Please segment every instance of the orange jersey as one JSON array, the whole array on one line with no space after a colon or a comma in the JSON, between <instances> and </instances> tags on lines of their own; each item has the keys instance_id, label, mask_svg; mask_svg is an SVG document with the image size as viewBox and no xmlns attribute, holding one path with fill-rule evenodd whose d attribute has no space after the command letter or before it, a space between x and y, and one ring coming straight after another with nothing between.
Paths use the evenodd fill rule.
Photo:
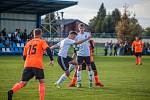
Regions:
<instances>
[{"instance_id":1,"label":"orange jersey","mask_svg":"<svg viewBox=\"0 0 150 100\"><path fill-rule=\"evenodd\" d=\"M142 52L143 48L143 44L144 45L142 41L140 39L139 41L135 41L132 43L132 47L133 47L135 52Z\"/></svg>"},{"instance_id":2,"label":"orange jersey","mask_svg":"<svg viewBox=\"0 0 150 100\"><path fill-rule=\"evenodd\" d=\"M90 62L93 62L94 61L93 57L94 47L94 41L92 40L89 41L90 45Z\"/></svg>"},{"instance_id":3,"label":"orange jersey","mask_svg":"<svg viewBox=\"0 0 150 100\"><path fill-rule=\"evenodd\" d=\"M90 62L93 62L94 61L93 56L93 48L90 48Z\"/></svg>"},{"instance_id":4,"label":"orange jersey","mask_svg":"<svg viewBox=\"0 0 150 100\"><path fill-rule=\"evenodd\" d=\"M45 40L43 40L39 38L35 38L33 39L28 42L27 43L24 48L24 50L23 55L27 57L26 58L25 62L24 67L32 67L36 68L43 69L43 63L42 62L43 58L43 54L45 50L45 49L49 47Z\"/></svg>"}]
</instances>

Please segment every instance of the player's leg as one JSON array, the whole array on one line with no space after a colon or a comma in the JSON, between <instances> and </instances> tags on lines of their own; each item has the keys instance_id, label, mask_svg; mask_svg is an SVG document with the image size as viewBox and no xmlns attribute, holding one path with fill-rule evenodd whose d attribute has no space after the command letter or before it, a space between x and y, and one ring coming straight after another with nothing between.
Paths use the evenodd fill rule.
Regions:
<instances>
[{"instance_id":1,"label":"player's leg","mask_svg":"<svg viewBox=\"0 0 150 100\"><path fill-rule=\"evenodd\" d=\"M69 87L75 87L77 80L77 70L78 68L76 66L75 71L73 77L69 85Z\"/></svg>"},{"instance_id":2,"label":"player's leg","mask_svg":"<svg viewBox=\"0 0 150 100\"><path fill-rule=\"evenodd\" d=\"M81 73L82 69L83 57L82 56L78 56L77 59L78 64L77 75L77 87L81 87Z\"/></svg>"},{"instance_id":3,"label":"player's leg","mask_svg":"<svg viewBox=\"0 0 150 100\"><path fill-rule=\"evenodd\" d=\"M40 79L39 82L39 90L40 100L44 100L45 94L45 84L44 79Z\"/></svg>"},{"instance_id":4,"label":"player's leg","mask_svg":"<svg viewBox=\"0 0 150 100\"><path fill-rule=\"evenodd\" d=\"M136 65L138 65L139 61L138 53L135 53L136 59Z\"/></svg>"},{"instance_id":5,"label":"player's leg","mask_svg":"<svg viewBox=\"0 0 150 100\"><path fill-rule=\"evenodd\" d=\"M104 86L100 80L98 74L96 66L94 62L91 62L91 66L94 73L94 75L95 85L98 86L103 87Z\"/></svg>"},{"instance_id":6,"label":"player's leg","mask_svg":"<svg viewBox=\"0 0 150 100\"><path fill-rule=\"evenodd\" d=\"M75 69L75 71L72 79L69 85L69 87L75 87L76 86L77 78L77 74L78 66L76 66ZM85 69L86 68L86 64L84 62L82 65L82 69L84 65Z\"/></svg>"},{"instance_id":7,"label":"player's leg","mask_svg":"<svg viewBox=\"0 0 150 100\"><path fill-rule=\"evenodd\" d=\"M139 60L138 64L141 65L142 65L142 53L139 53L138 56L138 60Z\"/></svg>"},{"instance_id":8,"label":"player's leg","mask_svg":"<svg viewBox=\"0 0 150 100\"><path fill-rule=\"evenodd\" d=\"M93 72L91 66L90 60L90 56L86 56L88 57L85 57L85 63L87 64L88 70L89 82L89 87L91 88L92 87L93 79Z\"/></svg>"},{"instance_id":9,"label":"player's leg","mask_svg":"<svg viewBox=\"0 0 150 100\"><path fill-rule=\"evenodd\" d=\"M45 94L45 86L44 77L44 73L43 69L34 68L33 70L34 74L35 77L37 77L35 78L39 80L39 95L40 99L38 100L44 100Z\"/></svg>"},{"instance_id":10,"label":"player's leg","mask_svg":"<svg viewBox=\"0 0 150 100\"><path fill-rule=\"evenodd\" d=\"M12 100L12 98L13 94L19 90L27 84L27 80L28 82L34 75L31 70L32 69L26 68L25 68L23 72L21 81L20 82L15 84L12 88L12 89L8 91L8 100Z\"/></svg>"},{"instance_id":11,"label":"player's leg","mask_svg":"<svg viewBox=\"0 0 150 100\"><path fill-rule=\"evenodd\" d=\"M72 59L71 57L64 58L60 57L58 57L58 62L61 67L65 72L62 76L61 74L61 76L57 82L54 84L57 85L58 88L60 88L60 84L67 79L67 76L69 79L70 72L74 69L75 65L73 64L76 64L72 62L71 63Z\"/></svg>"}]
</instances>

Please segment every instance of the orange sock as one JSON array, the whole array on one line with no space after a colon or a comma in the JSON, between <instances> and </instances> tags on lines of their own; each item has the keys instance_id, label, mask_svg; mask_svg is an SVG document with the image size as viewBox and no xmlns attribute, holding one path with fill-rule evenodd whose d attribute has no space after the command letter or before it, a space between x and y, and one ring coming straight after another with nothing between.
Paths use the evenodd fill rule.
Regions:
<instances>
[{"instance_id":1,"label":"orange sock","mask_svg":"<svg viewBox=\"0 0 150 100\"><path fill-rule=\"evenodd\" d=\"M24 87L25 84L21 82L20 83L16 83L13 87L13 89L12 87L13 93L14 93L21 89L23 87Z\"/></svg>"},{"instance_id":2,"label":"orange sock","mask_svg":"<svg viewBox=\"0 0 150 100\"><path fill-rule=\"evenodd\" d=\"M71 82L72 84L76 84L77 80L77 77L73 77L72 81Z\"/></svg>"},{"instance_id":3,"label":"orange sock","mask_svg":"<svg viewBox=\"0 0 150 100\"><path fill-rule=\"evenodd\" d=\"M99 79L97 74L95 77L94 75L95 83L99 83Z\"/></svg>"},{"instance_id":4,"label":"orange sock","mask_svg":"<svg viewBox=\"0 0 150 100\"><path fill-rule=\"evenodd\" d=\"M39 88L40 100L44 100L45 94L45 84L44 83L40 83L39 86Z\"/></svg>"},{"instance_id":5,"label":"orange sock","mask_svg":"<svg viewBox=\"0 0 150 100\"><path fill-rule=\"evenodd\" d=\"M142 61L141 57L137 58L139 59L139 62L137 63L141 64L142 62Z\"/></svg>"},{"instance_id":6,"label":"orange sock","mask_svg":"<svg viewBox=\"0 0 150 100\"><path fill-rule=\"evenodd\" d=\"M96 70L94 70L94 75L95 83L99 83L99 78Z\"/></svg>"},{"instance_id":7,"label":"orange sock","mask_svg":"<svg viewBox=\"0 0 150 100\"><path fill-rule=\"evenodd\" d=\"M139 62L139 58L137 56L136 58L136 64L140 63Z\"/></svg>"}]
</instances>

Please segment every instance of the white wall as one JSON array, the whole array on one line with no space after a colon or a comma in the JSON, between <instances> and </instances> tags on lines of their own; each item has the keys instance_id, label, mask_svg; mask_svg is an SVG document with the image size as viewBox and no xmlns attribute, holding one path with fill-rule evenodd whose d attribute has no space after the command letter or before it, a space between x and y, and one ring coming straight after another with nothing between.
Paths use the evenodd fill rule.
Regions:
<instances>
[{"instance_id":1,"label":"white wall","mask_svg":"<svg viewBox=\"0 0 150 100\"><path fill-rule=\"evenodd\" d=\"M22 32L26 27L28 35L30 33L32 29L36 27L36 15L26 14L20 14L6 13L1 13L0 16L0 30L3 30L1 29L6 28L7 33L10 33L15 32L16 28L20 28Z\"/></svg>"}]
</instances>

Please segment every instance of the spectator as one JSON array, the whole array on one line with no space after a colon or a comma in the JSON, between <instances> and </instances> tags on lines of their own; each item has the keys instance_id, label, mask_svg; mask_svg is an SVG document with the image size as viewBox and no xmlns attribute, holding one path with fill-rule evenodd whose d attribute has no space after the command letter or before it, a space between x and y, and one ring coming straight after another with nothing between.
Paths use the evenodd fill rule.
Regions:
<instances>
[{"instance_id":1,"label":"spectator","mask_svg":"<svg viewBox=\"0 0 150 100\"><path fill-rule=\"evenodd\" d=\"M108 50L108 42L106 42L105 45L104 49L105 53L104 55L107 56Z\"/></svg>"},{"instance_id":2,"label":"spectator","mask_svg":"<svg viewBox=\"0 0 150 100\"><path fill-rule=\"evenodd\" d=\"M114 45L114 56L117 56L117 51L119 47L119 45L120 44L116 43Z\"/></svg>"},{"instance_id":3,"label":"spectator","mask_svg":"<svg viewBox=\"0 0 150 100\"><path fill-rule=\"evenodd\" d=\"M4 28L1 33L2 33L2 36L5 37L6 37L6 28Z\"/></svg>"},{"instance_id":4,"label":"spectator","mask_svg":"<svg viewBox=\"0 0 150 100\"><path fill-rule=\"evenodd\" d=\"M4 45L7 47L10 47L10 42L9 38L6 38L5 43L4 41Z\"/></svg>"},{"instance_id":5,"label":"spectator","mask_svg":"<svg viewBox=\"0 0 150 100\"><path fill-rule=\"evenodd\" d=\"M26 31L28 30L24 29L24 31L21 36L22 41L25 42L27 41L27 32Z\"/></svg>"},{"instance_id":6,"label":"spectator","mask_svg":"<svg viewBox=\"0 0 150 100\"><path fill-rule=\"evenodd\" d=\"M112 50L113 46L112 39L108 45L108 49L110 57L112 54Z\"/></svg>"}]
</instances>

